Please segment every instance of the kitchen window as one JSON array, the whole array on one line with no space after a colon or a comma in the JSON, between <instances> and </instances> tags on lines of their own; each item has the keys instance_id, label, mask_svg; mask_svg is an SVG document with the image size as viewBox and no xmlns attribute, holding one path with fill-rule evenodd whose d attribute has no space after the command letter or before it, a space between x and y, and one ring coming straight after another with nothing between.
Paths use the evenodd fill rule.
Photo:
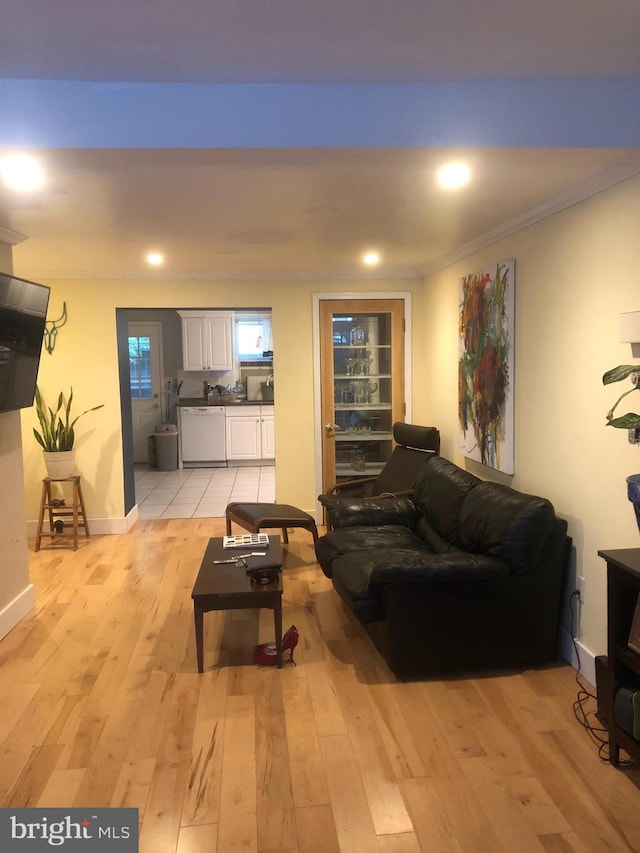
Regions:
<instances>
[{"instance_id":1,"label":"kitchen window","mask_svg":"<svg viewBox=\"0 0 640 853\"><path fill-rule=\"evenodd\" d=\"M236 315L235 322L235 332L236 356L239 361L263 360L263 352L271 350L271 316L264 316L259 312L254 312L250 314Z\"/></svg>"},{"instance_id":2,"label":"kitchen window","mask_svg":"<svg viewBox=\"0 0 640 853\"><path fill-rule=\"evenodd\" d=\"M149 336L128 336L130 367L130 386L132 399L150 399L152 395L151 364L151 344Z\"/></svg>"}]
</instances>

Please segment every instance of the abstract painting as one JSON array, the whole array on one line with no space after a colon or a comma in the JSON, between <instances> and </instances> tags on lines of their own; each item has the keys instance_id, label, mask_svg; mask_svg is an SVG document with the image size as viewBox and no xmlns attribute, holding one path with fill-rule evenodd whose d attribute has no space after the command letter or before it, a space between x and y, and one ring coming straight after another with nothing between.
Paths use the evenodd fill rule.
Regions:
<instances>
[{"instance_id":1,"label":"abstract painting","mask_svg":"<svg viewBox=\"0 0 640 853\"><path fill-rule=\"evenodd\" d=\"M492 468L508 474L514 474L514 447L513 424L514 394L514 320L515 260L509 260L460 278L459 329L459 383L458 408L461 452L466 456Z\"/></svg>"}]
</instances>

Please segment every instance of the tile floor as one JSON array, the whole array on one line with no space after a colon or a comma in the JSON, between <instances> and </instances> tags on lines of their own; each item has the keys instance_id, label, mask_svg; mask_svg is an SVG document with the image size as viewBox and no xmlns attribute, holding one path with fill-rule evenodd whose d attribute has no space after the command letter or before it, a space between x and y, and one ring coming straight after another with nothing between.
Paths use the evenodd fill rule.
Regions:
<instances>
[{"instance_id":1,"label":"tile floor","mask_svg":"<svg viewBox=\"0 0 640 853\"><path fill-rule=\"evenodd\" d=\"M135 465L135 490L140 519L207 517L224 517L225 509L229 501L264 502L275 502L275 467L194 468L165 472L152 469L145 465Z\"/></svg>"}]
</instances>

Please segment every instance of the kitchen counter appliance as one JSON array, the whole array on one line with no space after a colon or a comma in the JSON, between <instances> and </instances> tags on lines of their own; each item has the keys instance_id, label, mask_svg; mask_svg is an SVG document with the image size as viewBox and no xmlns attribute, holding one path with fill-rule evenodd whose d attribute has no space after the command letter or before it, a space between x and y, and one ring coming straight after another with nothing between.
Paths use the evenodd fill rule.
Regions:
<instances>
[{"instance_id":1,"label":"kitchen counter appliance","mask_svg":"<svg viewBox=\"0 0 640 853\"><path fill-rule=\"evenodd\" d=\"M270 374L262 372L258 375L250 376L246 376L247 400L255 402L273 402L274 396L274 378L272 373Z\"/></svg>"},{"instance_id":2,"label":"kitchen counter appliance","mask_svg":"<svg viewBox=\"0 0 640 853\"><path fill-rule=\"evenodd\" d=\"M226 467L225 406L205 405L203 406L183 406L179 408L180 416L180 427L179 431L180 441L180 467Z\"/></svg>"}]
</instances>

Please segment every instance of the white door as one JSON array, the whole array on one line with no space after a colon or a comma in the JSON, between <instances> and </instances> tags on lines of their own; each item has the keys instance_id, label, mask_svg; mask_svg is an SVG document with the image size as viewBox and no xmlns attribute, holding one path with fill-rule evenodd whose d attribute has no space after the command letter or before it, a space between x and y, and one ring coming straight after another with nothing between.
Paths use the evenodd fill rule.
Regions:
<instances>
[{"instance_id":1,"label":"white door","mask_svg":"<svg viewBox=\"0 0 640 853\"><path fill-rule=\"evenodd\" d=\"M161 333L161 326L157 323L130 323L128 329L133 440L133 455L135 463L148 463L148 438L154 431L157 424L163 421L162 402Z\"/></svg>"}]
</instances>

